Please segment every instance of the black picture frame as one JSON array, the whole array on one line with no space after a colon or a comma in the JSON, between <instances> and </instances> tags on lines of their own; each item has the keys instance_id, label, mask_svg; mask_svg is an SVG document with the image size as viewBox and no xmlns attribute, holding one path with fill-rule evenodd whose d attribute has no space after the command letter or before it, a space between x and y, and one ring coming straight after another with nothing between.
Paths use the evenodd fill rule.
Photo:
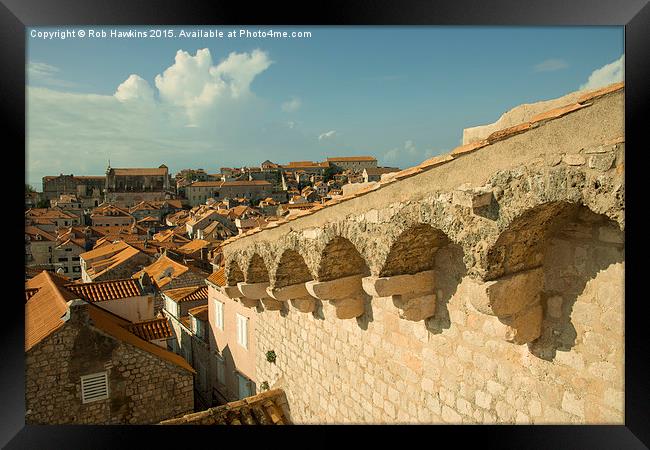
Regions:
<instances>
[{"instance_id":1,"label":"black picture frame","mask_svg":"<svg viewBox=\"0 0 650 450\"><path fill-rule=\"evenodd\" d=\"M647 120L648 104L650 7L646 0L608 1L573 0L547 0L543 2L456 0L437 3L420 0L347 2L335 1L295 4L261 3L257 5L222 1L118 0L3 0L0 4L0 46L3 55L0 73L0 108L3 120L5 176L17 176L16 164L24 168L19 149L25 150L25 74L26 26L79 25L261 24L270 25L502 25L532 26L539 25L625 25L625 48L626 156L629 162L626 169L627 202L633 205L641 185L642 154L648 151L641 138L642 121ZM330 438L344 431L347 438L382 441L390 436L415 445L438 446L474 442L484 448L577 448L602 449L645 448L650 442L650 425L647 402L650 398L648 386L646 337L643 333L642 296L636 295L642 265L638 260L642 250L633 237L641 233L640 214L634 207L626 212L626 241L634 244L626 247L626 257L631 258L626 270L625 337L625 426L540 426L336 427L293 427L283 432L292 433L274 444L314 445L314 434L327 433L326 445L338 445L339 441ZM11 244L5 260L4 284L11 288L5 293L2 349L0 445L10 448L95 448L128 447L144 437L147 446L164 444L194 445L204 438L214 445L226 445L223 440L237 439L234 445L246 445L254 435L279 432L276 427L262 430L212 427L98 426L26 426L24 422L24 318L22 260L9 255L21 255ZM24 207L23 200L9 188L11 205L4 214L12 225ZM4 241L19 247L22 223L16 220L16 228L6 232Z\"/></svg>"}]
</instances>

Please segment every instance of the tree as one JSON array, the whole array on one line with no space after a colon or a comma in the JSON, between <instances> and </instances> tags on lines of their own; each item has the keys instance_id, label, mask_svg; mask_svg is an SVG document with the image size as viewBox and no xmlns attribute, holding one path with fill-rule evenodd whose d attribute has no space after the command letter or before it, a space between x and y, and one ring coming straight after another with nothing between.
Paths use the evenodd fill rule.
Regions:
<instances>
[{"instance_id":1,"label":"tree","mask_svg":"<svg viewBox=\"0 0 650 450\"><path fill-rule=\"evenodd\" d=\"M30 185L29 184L25 184L25 193L32 193L36 192L34 188Z\"/></svg>"}]
</instances>

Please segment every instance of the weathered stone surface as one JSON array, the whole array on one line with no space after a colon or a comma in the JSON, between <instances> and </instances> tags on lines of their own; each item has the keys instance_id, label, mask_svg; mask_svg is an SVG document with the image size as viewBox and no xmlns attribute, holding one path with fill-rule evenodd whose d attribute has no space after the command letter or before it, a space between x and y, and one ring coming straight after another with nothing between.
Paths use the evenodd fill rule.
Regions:
<instances>
[{"instance_id":1,"label":"weathered stone surface","mask_svg":"<svg viewBox=\"0 0 650 450\"><path fill-rule=\"evenodd\" d=\"M431 294L418 296L414 296L410 294L404 294L402 295L395 295L392 297L394 305L401 310L399 316L403 319L413 321L418 321L425 320L435 314L436 304L436 294Z\"/></svg>"},{"instance_id":2,"label":"weathered stone surface","mask_svg":"<svg viewBox=\"0 0 650 450\"><path fill-rule=\"evenodd\" d=\"M330 302L336 307L336 317L340 319L350 319L361 316L365 310L364 300L363 296L356 296L347 298L334 300Z\"/></svg>"},{"instance_id":3,"label":"weathered stone surface","mask_svg":"<svg viewBox=\"0 0 650 450\"><path fill-rule=\"evenodd\" d=\"M291 305L299 311L305 313L310 313L314 311L315 307L315 299L309 296L308 297L296 298L292 298L290 301Z\"/></svg>"},{"instance_id":4,"label":"weathered stone surface","mask_svg":"<svg viewBox=\"0 0 650 450\"><path fill-rule=\"evenodd\" d=\"M279 288L273 288L269 287L266 289L267 293L270 297L280 301L286 301L297 298L308 296L309 294L304 283L301 283L293 285L286 286Z\"/></svg>"},{"instance_id":5,"label":"weathered stone surface","mask_svg":"<svg viewBox=\"0 0 650 450\"><path fill-rule=\"evenodd\" d=\"M610 169L614 163L616 156L614 153L607 153L603 154L599 154L593 155L589 157L589 168L596 169L602 171L606 171Z\"/></svg>"},{"instance_id":6,"label":"weathered stone surface","mask_svg":"<svg viewBox=\"0 0 650 450\"><path fill-rule=\"evenodd\" d=\"M268 296L267 291L269 284L268 282L257 283L253 283L239 282L237 286L240 292L240 297L246 297L250 299L260 299L264 298Z\"/></svg>"},{"instance_id":7,"label":"weathered stone surface","mask_svg":"<svg viewBox=\"0 0 650 450\"><path fill-rule=\"evenodd\" d=\"M563 162L571 166L577 166L584 165L586 161L584 156L583 156L579 154L575 153L573 154L565 154L563 157Z\"/></svg>"},{"instance_id":8,"label":"weathered stone surface","mask_svg":"<svg viewBox=\"0 0 650 450\"><path fill-rule=\"evenodd\" d=\"M491 191L483 192L476 190L462 190L460 189L453 192L453 198L452 202L457 205L474 209L490 205L494 194Z\"/></svg>"},{"instance_id":9,"label":"weathered stone surface","mask_svg":"<svg viewBox=\"0 0 650 450\"><path fill-rule=\"evenodd\" d=\"M393 295L414 295L420 293L434 292L435 271L430 270L411 275L398 275L390 277L363 277L362 282L363 288L365 292L372 296L381 297L385 297Z\"/></svg>"},{"instance_id":10,"label":"weathered stone surface","mask_svg":"<svg viewBox=\"0 0 650 450\"><path fill-rule=\"evenodd\" d=\"M269 297L262 297L264 298L260 299L266 310L272 311L281 310L283 306L283 302Z\"/></svg>"},{"instance_id":11,"label":"weathered stone surface","mask_svg":"<svg viewBox=\"0 0 650 450\"><path fill-rule=\"evenodd\" d=\"M333 300L344 299L359 293L362 291L362 276L358 275L351 276L323 282L319 281L310 281L305 284L307 290L310 295L321 300Z\"/></svg>"},{"instance_id":12,"label":"weathered stone surface","mask_svg":"<svg viewBox=\"0 0 650 450\"><path fill-rule=\"evenodd\" d=\"M257 378L273 383L282 379L296 423L464 422L499 423L623 423L623 415L605 393L607 386L619 393L623 388L623 327L624 245L619 233L599 230L603 226L625 227L624 151L616 148L616 165L602 171L586 164L595 148L624 135L623 92L612 92L562 117L553 116L535 128L507 130L502 139L441 164L363 195L322 208L319 212L259 233L230 241L223 248L226 265L246 267L254 254L262 256L272 285L280 287L305 282L307 291L324 300L312 314L258 314L255 334L262 348L274 348L288 356L285 364L271 365L257 354ZM405 320L404 310L395 307L397 287L375 288L376 280L435 270L435 297L435 314L425 321ZM452 203L454 190L480 191L489 187L495 193L486 215ZM585 404L583 410L568 399L563 407L564 391L575 392ZM459 258L444 257L454 245ZM345 281L352 276L374 281ZM289 250L301 255L281 258ZM344 304L351 297L357 301L353 306ZM373 299L358 297L372 291Z\"/></svg>"},{"instance_id":13,"label":"weathered stone surface","mask_svg":"<svg viewBox=\"0 0 650 450\"><path fill-rule=\"evenodd\" d=\"M473 307L480 313L502 317L513 315L528 305L538 302L543 282L543 272L540 268L517 273L495 280L481 283L474 280L467 283L468 296Z\"/></svg>"},{"instance_id":14,"label":"weathered stone surface","mask_svg":"<svg viewBox=\"0 0 650 450\"><path fill-rule=\"evenodd\" d=\"M234 299L238 298L242 296L241 291L240 291L238 286L224 286L223 288L224 292L229 298Z\"/></svg>"}]
</instances>

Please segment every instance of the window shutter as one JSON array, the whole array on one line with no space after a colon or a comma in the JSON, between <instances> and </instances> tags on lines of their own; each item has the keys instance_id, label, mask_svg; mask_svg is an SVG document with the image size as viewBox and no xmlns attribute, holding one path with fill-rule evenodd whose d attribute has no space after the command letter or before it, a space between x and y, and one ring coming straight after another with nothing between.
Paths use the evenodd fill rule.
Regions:
<instances>
[{"instance_id":1,"label":"window shutter","mask_svg":"<svg viewBox=\"0 0 650 450\"><path fill-rule=\"evenodd\" d=\"M102 372L80 377L81 381L82 403L87 403L100 400L109 399L107 372Z\"/></svg>"}]
</instances>

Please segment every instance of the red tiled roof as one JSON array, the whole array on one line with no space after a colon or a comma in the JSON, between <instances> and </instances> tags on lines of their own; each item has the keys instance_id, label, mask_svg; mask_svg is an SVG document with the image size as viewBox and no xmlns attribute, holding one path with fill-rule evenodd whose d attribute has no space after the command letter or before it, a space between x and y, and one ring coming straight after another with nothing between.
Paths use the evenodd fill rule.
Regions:
<instances>
[{"instance_id":1,"label":"red tiled roof","mask_svg":"<svg viewBox=\"0 0 650 450\"><path fill-rule=\"evenodd\" d=\"M77 284L69 284L65 285L66 288L78 295L83 299L90 302L97 302L127 298L141 296L142 292L139 283L134 279L123 279L117 280Z\"/></svg>"},{"instance_id":2,"label":"red tiled roof","mask_svg":"<svg viewBox=\"0 0 650 450\"><path fill-rule=\"evenodd\" d=\"M208 297L207 286L203 285L204 286L196 286L186 287L171 289L164 291L164 295L168 297L175 302L179 303L181 302L190 301L207 300Z\"/></svg>"},{"instance_id":3,"label":"red tiled roof","mask_svg":"<svg viewBox=\"0 0 650 450\"><path fill-rule=\"evenodd\" d=\"M143 339L148 341L160 339L164 339L174 336L167 318L157 318L153 319L128 325L127 329L134 334Z\"/></svg>"},{"instance_id":4,"label":"red tiled roof","mask_svg":"<svg viewBox=\"0 0 650 450\"><path fill-rule=\"evenodd\" d=\"M43 339L59 328L65 323L62 319L68 309L67 302L78 297L63 287L67 280L63 280L52 273L44 271L26 282L26 289L37 289L37 292L31 294L25 305L25 351L29 350Z\"/></svg>"},{"instance_id":5,"label":"red tiled roof","mask_svg":"<svg viewBox=\"0 0 650 450\"><path fill-rule=\"evenodd\" d=\"M359 161L376 161L376 158L375 158L371 156L353 156L349 157L331 157L327 158L327 161L330 162L342 161L346 162Z\"/></svg>"},{"instance_id":6,"label":"red tiled roof","mask_svg":"<svg viewBox=\"0 0 650 450\"><path fill-rule=\"evenodd\" d=\"M213 272L212 273L206 280L212 283L217 286L223 287L227 284L225 274L225 269L226 268L222 267L217 270Z\"/></svg>"},{"instance_id":7,"label":"red tiled roof","mask_svg":"<svg viewBox=\"0 0 650 450\"><path fill-rule=\"evenodd\" d=\"M273 389L237 401L210 408L208 410L187 414L181 417L160 422L160 425L274 425L283 425L290 424L286 394L280 389Z\"/></svg>"},{"instance_id":8,"label":"red tiled roof","mask_svg":"<svg viewBox=\"0 0 650 450\"><path fill-rule=\"evenodd\" d=\"M165 167L161 168L113 168L113 173L117 176L162 176L167 175L168 171L169 170Z\"/></svg>"}]
</instances>

